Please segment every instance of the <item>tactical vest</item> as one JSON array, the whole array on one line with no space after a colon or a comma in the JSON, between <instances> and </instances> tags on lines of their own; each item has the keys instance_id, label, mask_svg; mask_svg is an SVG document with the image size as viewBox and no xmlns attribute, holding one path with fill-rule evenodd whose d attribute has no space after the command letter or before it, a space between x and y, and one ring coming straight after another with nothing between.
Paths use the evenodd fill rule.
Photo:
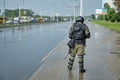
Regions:
<instances>
[{"instance_id":1,"label":"tactical vest","mask_svg":"<svg viewBox=\"0 0 120 80\"><path fill-rule=\"evenodd\" d=\"M85 38L85 24L75 24L77 23L73 24L73 38L76 40L84 40Z\"/></svg>"}]
</instances>

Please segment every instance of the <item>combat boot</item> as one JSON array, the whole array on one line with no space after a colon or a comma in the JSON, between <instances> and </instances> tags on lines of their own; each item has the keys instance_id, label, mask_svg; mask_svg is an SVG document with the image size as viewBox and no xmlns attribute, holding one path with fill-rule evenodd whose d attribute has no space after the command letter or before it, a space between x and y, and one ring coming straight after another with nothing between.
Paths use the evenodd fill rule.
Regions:
<instances>
[{"instance_id":1,"label":"combat boot","mask_svg":"<svg viewBox=\"0 0 120 80\"><path fill-rule=\"evenodd\" d=\"M73 63L72 62L68 62L68 69L71 70L72 70Z\"/></svg>"},{"instance_id":2,"label":"combat boot","mask_svg":"<svg viewBox=\"0 0 120 80\"><path fill-rule=\"evenodd\" d=\"M68 70L72 70L72 65L69 64L68 66Z\"/></svg>"},{"instance_id":3,"label":"combat boot","mask_svg":"<svg viewBox=\"0 0 120 80\"><path fill-rule=\"evenodd\" d=\"M84 69L80 69L79 72L82 73L86 72L86 70Z\"/></svg>"},{"instance_id":4,"label":"combat boot","mask_svg":"<svg viewBox=\"0 0 120 80\"><path fill-rule=\"evenodd\" d=\"M68 68L70 70L72 70L74 60L71 60L69 57Z\"/></svg>"},{"instance_id":5,"label":"combat boot","mask_svg":"<svg viewBox=\"0 0 120 80\"><path fill-rule=\"evenodd\" d=\"M83 63L79 63L79 73L83 73L87 71L85 70L84 67Z\"/></svg>"}]
</instances>

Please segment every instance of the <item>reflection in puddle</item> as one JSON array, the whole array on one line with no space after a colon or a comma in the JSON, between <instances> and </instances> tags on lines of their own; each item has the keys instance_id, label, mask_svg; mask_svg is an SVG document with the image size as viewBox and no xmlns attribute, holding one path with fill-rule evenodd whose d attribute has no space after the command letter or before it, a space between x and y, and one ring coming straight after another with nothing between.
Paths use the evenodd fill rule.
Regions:
<instances>
[{"instance_id":1,"label":"reflection in puddle","mask_svg":"<svg viewBox=\"0 0 120 80\"><path fill-rule=\"evenodd\" d=\"M80 72L78 80L84 80L84 75L85 74L81 73Z\"/></svg>"},{"instance_id":2,"label":"reflection in puddle","mask_svg":"<svg viewBox=\"0 0 120 80\"><path fill-rule=\"evenodd\" d=\"M111 37L111 38L113 42L112 43L111 54L115 54L120 55L120 32L116 32L118 31L114 32L117 34L113 34L115 35Z\"/></svg>"},{"instance_id":3,"label":"reflection in puddle","mask_svg":"<svg viewBox=\"0 0 120 80\"><path fill-rule=\"evenodd\" d=\"M71 71L69 71L68 74L68 80L84 80L84 74L83 73L79 73L78 75L78 79L76 79L77 74L75 74Z\"/></svg>"},{"instance_id":4,"label":"reflection in puddle","mask_svg":"<svg viewBox=\"0 0 120 80\"><path fill-rule=\"evenodd\" d=\"M70 72L69 70L68 74L68 78L69 80L73 80L74 78L74 76L71 70Z\"/></svg>"}]
</instances>

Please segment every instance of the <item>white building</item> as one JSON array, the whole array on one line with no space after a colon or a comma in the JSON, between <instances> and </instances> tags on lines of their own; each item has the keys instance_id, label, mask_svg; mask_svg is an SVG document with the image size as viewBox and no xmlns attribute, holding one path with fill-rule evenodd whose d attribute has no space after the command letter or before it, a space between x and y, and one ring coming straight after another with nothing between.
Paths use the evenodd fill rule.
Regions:
<instances>
[{"instance_id":1,"label":"white building","mask_svg":"<svg viewBox=\"0 0 120 80\"><path fill-rule=\"evenodd\" d=\"M114 3L113 5L114 0L102 0L102 8L104 8L104 4L107 3L109 4L111 8L115 8Z\"/></svg>"}]
</instances>

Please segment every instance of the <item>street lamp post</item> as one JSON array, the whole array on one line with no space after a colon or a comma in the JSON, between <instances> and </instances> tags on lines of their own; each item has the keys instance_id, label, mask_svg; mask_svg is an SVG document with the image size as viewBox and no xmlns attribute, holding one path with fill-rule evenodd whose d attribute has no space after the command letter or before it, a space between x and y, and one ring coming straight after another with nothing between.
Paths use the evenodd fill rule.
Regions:
<instances>
[{"instance_id":1,"label":"street lamp post","mask_svg":"<svg viewBox=\"0 0 120 80\"><path fill-rule=\"evenodd\" d=\"M76 11L75 7L76 9L76 4L75 0L74 1L74 21L75 23L75 18L76 14L75 16L75 9Z\"/></svg>"},{"instance_id":2,"label":"street lamp post","mask_svg":"<svg viewBox=\"0 0 120 80\"><path fill-rule=\"evenodd\" d=\"M83 0L80 0L80 16L83 16Z\"/></svg>"},{"instance_id":3,"label":"street lamp post","mask_svg":"<svg viewBox=\"0 0 120 80\"><path fill-rule=\"evenodd\" d=\"M81 0L79 1L79 0L74 0L74 21L75 21L75 17L80 15L80 16L83 16L83 0ZM77 4L79 2L79 5ZM78 6L79 6L79 9ZM79 5L80 5L80 6Z\"/></svg>"},{"instance_id":4,"label":"street lamp post","mask_svg":"<svg viewBox=\"0 0 120 80\"><path fill-rule=\"evenodd\" d=\"M59 13L56 13L56 17L57 23L59 21L58 16L59 18Z\"/></svg>"}]
</instances>

